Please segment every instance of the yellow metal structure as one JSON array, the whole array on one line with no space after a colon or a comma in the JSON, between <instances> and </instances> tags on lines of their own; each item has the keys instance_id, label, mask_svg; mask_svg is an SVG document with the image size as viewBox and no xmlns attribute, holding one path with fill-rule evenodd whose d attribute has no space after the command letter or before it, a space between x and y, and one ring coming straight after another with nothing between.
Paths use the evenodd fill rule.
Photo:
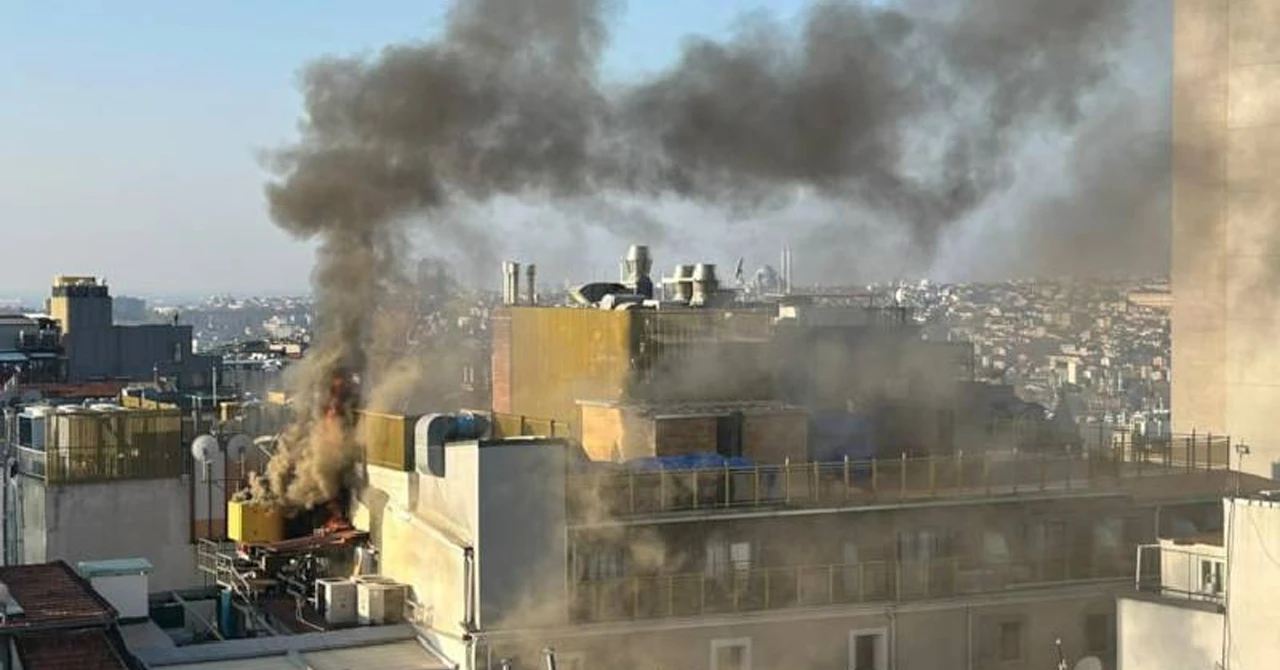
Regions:
<instances>
[{"instance_id":1,"label":"yellow metal structure","mask_svg":"<svg viewBox=\"0 0 1280 670\"><path fill-rule=\"evenodd\" d=\"M251 501L230 501L227 508L227 517L228 521L227 532L229 539L239 543L268 543L282 540L284 535L283 518L279 509L275 507L255 504Z\"/></svg>"},{"instance_id":2,"label":"yellow metal structure","mask_svg":"<svg viewBox=\"0 0 1280 670\"><path fill-rule=\"evenodd\" d=\"M405 472L412 471L414 466L414 429L419 416L415 415L408 416L363 410L357 412L358 432L366 450L366 464Z\"/></svg>"}]
</instances>

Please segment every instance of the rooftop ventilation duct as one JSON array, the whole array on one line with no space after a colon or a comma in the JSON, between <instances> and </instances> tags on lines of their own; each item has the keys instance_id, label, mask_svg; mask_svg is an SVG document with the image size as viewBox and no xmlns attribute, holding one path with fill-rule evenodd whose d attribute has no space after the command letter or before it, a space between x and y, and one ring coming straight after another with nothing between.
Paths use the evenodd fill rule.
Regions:
<instances>
[{"instance_id":1,"label":"rooftop ventilation duct","mask_svg":"<svg viewBox=\"0 0 1280 670\"><path fill-rule=\"evenodd\" d=\"M693 265L682 264L675 267L673 275L669 282L672 288L672 301L682 304L689 304L692 298L693 292L692 282L695 266Z\"/></svg>"},{"instance_id":2,"label":"rooftop ventilation duct","mask_svg":"<svg viewBox=\"0 0 1280 670\"><path fill-rule=\"evenodd\" d=\"M694 266L691 283L692 289L690 304L696 306L705 306L712 302L719 288L715 264L701 263Z\"/></svg>"},{"instance_id":3,"label":"rooftop ventilation duct","mask_svg":"<svg viewBox=\"0 0 1280 670\"><path fill-rule=\"evenodd\" d=\"M653 298L654 293L651 275L652 263L649 247L645 245L630 245L623 263L624 277L624 283L638 294L647 299Z\"/></svg>"}]
</instances>

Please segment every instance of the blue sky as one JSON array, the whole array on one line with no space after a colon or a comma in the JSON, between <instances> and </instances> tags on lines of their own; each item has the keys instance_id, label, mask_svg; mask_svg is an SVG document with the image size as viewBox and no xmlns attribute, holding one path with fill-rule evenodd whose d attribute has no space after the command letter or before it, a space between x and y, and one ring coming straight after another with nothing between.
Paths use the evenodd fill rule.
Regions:
<instances>
[{"instance_id":1,"label":"blue sky","mask_svg":"<svg viewBox=\"0 0 1280 670\"><path fill-rule=\"evenodd\" d=\"M441 27L447 2L398 0L192 3L157 0L81 1L0 0L0 223L6 254L0 297L44 294L52 274L87 273L107 276L117 293L278 292L306 287L310 250L275 230L264 214L261 192L263 177L253 153L291 137L300 109L294 78L300 66L318 54L368 52L391 42L430 36ZM605 65L608 74L624 77L658 69L677 53L681 38L689 34L724 35L741 13L765 7L784 18L796 15L805 3L798 0L632 0L612 26L613 40Z\"/></svg>"}]
</instances>

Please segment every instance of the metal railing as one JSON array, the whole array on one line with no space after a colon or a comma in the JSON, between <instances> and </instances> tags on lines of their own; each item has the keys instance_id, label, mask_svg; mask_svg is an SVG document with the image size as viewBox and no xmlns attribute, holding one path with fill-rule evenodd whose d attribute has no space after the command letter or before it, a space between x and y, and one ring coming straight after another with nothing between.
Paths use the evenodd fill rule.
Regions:
<instances>
[{"instance_id":1,"label":"metal railing","mask_svg":"<svg viewBox=\"0 0 1280 670\"><path fill-rule=\"evenodd\" d=\"M1174 598L1221 604L1225 602L1227 579L1227 567L1224 554L1153 544L1138 546L1136 550L1135 591Z\"/></svg>"},{"instance_id":2,"label":"metal railing","mask_svg":"<svg viewBox=\"0 0 1280 670\"><path fill-rule=\"evenodd\" d=\"M59 484L100 482L118 480L157 479L177 477L189 472L189 455L176 438L172 444L150 444L143 446L127 446L121 445L82 447L54 447L47 450L40 450L16 445L19 473Z\"/></svg>"},{"instance_id":3,"label":"metal railing","mask_svg":"<svg viewBox=\"0 0 1280 670\"><path fill-rule=\"evenodd\" d=\"M1132 442L1126 439L1107 446L1062 454L1020 451L923 457L834 462L815 462L686 470L640 471L613 469L569 474L571 515L575 518L645 514L706 509L772 506L834 506L896 502L944 497L948 498L1088 490L1117 485L1123 480L1228 468L1229 441L1203 441L1198 443L1176 440Z\"/></svg>"},{"instance_id":4,"label":"metal railing","mask_svg":"<svg viewBox=\"0 0 1280 670\"><path fill-rule=\"evenodd\" d=\"M694 573L632 577L574 583L571 594L571 618L578 623L695 616L790 608L885 602L902 602L997 593L1028 589L1126 579L1132 575L1133 565L1126 560L1070 561L1063 559L1004 562L986 562L958 558L911 562L872 561L862 563L726 569L718 574Z\"/></svg>"}]
</instances>

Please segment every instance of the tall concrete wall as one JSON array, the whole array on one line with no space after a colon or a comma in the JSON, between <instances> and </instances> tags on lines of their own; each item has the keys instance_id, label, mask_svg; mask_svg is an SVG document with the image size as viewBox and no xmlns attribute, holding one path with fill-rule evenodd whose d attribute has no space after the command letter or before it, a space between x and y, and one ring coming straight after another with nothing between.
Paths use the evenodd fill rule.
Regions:
<instances>
[{"instance_id":1,"label":"tall concrete wall","mask_svg":"<svg viewBox=\"0 0 1280 670\"><path fill-rule=\"evenodd\" d=\"M1117 653L1117 670L1168 670L1174 668L1218 668L1222 658L1223 614L1191 603L1150 602L1132 598L1119 598L1117 604L1117 630L1119 642Z\"/></svg>"},{"instance_id":2,"label":"tall concrete wall","mask_svg":"<svg viewBox=\"0 0 1280 670\"><path fill-rule=\"evenodd\" d=\"M63 559L74 566L78 561L143 557L154 565L149 587L154 591L200 586L204 583L195 568L194 547L190 541L189 509L190 505L187 481L176 479L143 480L48 487L36 480L28 479L24 487L24 514L34 525L24 527L24 558L29 562ZM37 515L43 515L43 524L35 524Z\"/></svg>"},{"instance_id":3,"label":"tall concrete wall","mask_svg":"<svg viewBox=\"0 0 1280 670\"><path fill-rule=\"evenodd\" d=\"M1280 408L1280 348L1273 346L1280 338L1280 3L1270 0L1177 0L1175 15L1174 91L1173 314L1173 414L1175 431L1226 433L1254 448L1243 464L1247 470L1267 476L1280 471L1280 439L1271 418Z\"/></svg>"},{"instance_id":4,"label":"tall concrete wall","mask_svg":"<svg viewBox=\"0 0 1280 670\"><path fill-rule=\"evenodd\" d=\"M1085 623L1089 615L1114 616L1114 596L1101 586L1088 594L1049 591L1033 600L993 599L906 606L900 608L868 606L821 611L762 612L755 616L706 617L579 628L554 632L533 632L496 640L479 657L476 668L498 670L498 660L506 656L516 661L514 667L538 667L538 652L544 645L553 647L561 658L577 660L582 668L716 668L711 661L714 647L729 641L749 644L750 668L757 670L816 670L824 668L855 668L850 652L851 633L884 635L874 670L1036 669L1058 667L1057 638L1071 664L1090 654L1086 644ZM1021 622L1021 633L1017 659L999 660L999 622ZM1115 667L1110 652L1099 655L1109 669Z\"/></svg>"},{"instance_id":5,"label":"tall concrete wall","mask_svg":"<svg viewBox=\"0 0 1280 670\"><path fill-rule=\"evenodd\" d=\"M1280 610L1275 605L1280 593L1280 503L1257 500L1227 500L1225 504L1229 565L1227 580L1227 614L1230 624L1226 668L1276 667L1277 662L1277 633L1280 629Z\"/></svg>"},{"instance_id":6,"label":"tall concrete wall","mask_svg":"<svg viewBox=\"0 0 1280 670\"><path fill-rule=\"evenodd\" d=\"M566 446L562 444L513 442L505 444L489 444L479 448L479 509L481 522L477 547L479 624L483 627L508 627L565 621L567 617L567 552L565 506Z\"/></svg>"}]
</instances>

